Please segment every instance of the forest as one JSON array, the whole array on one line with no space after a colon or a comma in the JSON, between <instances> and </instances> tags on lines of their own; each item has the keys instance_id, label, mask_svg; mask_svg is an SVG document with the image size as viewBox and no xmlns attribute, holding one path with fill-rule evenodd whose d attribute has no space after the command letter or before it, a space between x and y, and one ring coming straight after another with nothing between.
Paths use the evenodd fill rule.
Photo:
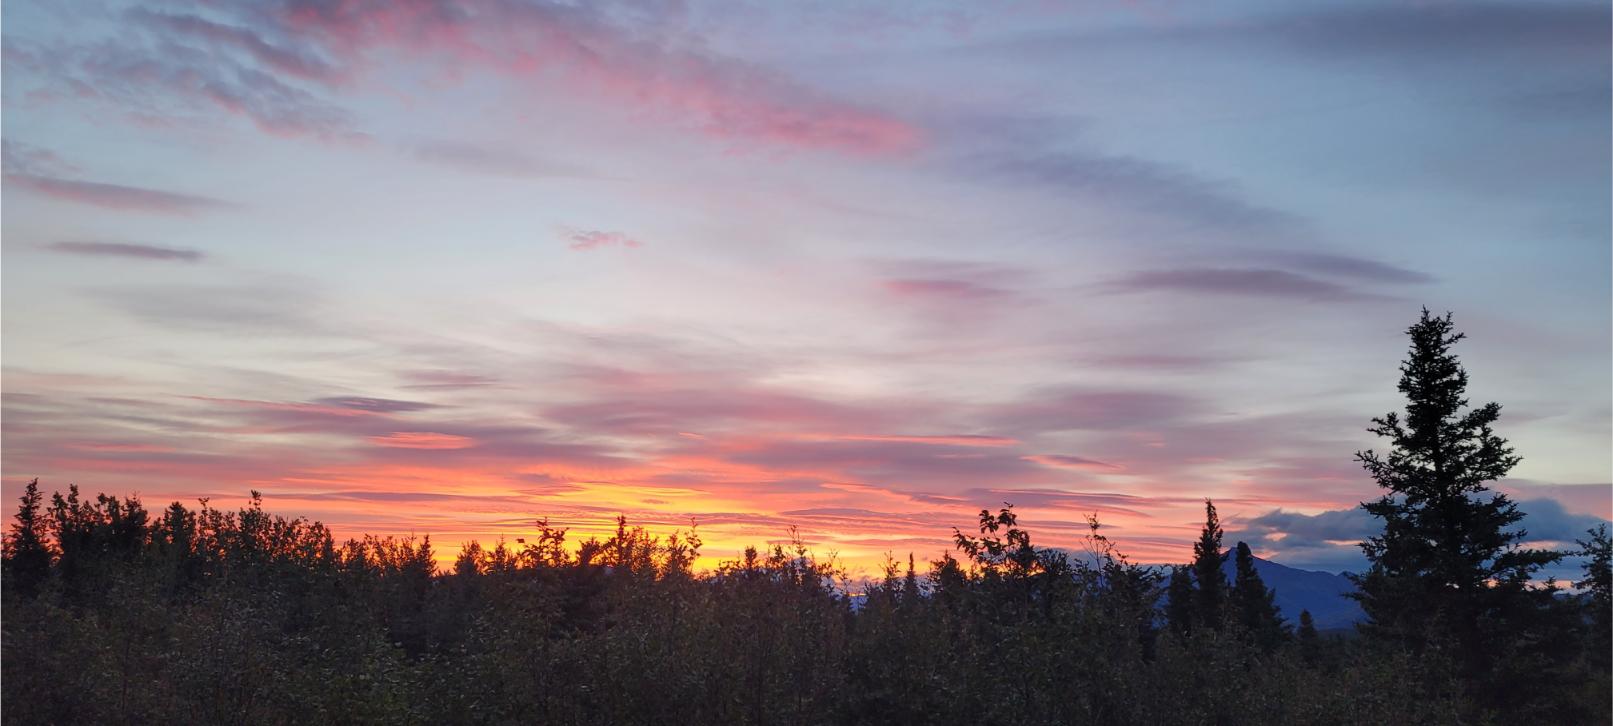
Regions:
<instances>
[{"instance_id":1,"label":"forest","mask_svg":"<svg viewBox=\"0 0 1613 726\"><path fill-rule=\"evenodd\" d=\"M1608 529L1593 530L1572 550L1527 545L1525 519L1506 495L1488 488L1520 461L1494 429L1499 405L1469 406L1451 318L1423 312L1400 374L1406 410L1373 419L1371 431L1387 440L1388 451L1355 454L1384 492L1364 506L1384 527L1361 545L1369 566L1352 577L1366 620L1351 634L1318 633L1307 612L1281 613L1242 543L1225 543L1214 505L1206 499L1203 532L1177 566L1133 563L1093 517L1082 548L1039 547L1009 506L978 512L978 527L953 532L953 551L889 561L882 576L859 581L803 544L749 550L711 570L697 570L698 529L659 536L622 519L612 537L575 542L543 519L521 543L465 544L450 570L438 571L430 538L364 537L339 542L321 523L271 514L257 493L238 511L175 503L155 512L134 498L41 492L37 479L28 485L4 541L2 711L7 723L794 724L1104 724L1609 723L1613 576ZM1569 584L1541 579L1540 570L1567 557L1583 558L1583 578Z\"/></svg>"}]
</instances>

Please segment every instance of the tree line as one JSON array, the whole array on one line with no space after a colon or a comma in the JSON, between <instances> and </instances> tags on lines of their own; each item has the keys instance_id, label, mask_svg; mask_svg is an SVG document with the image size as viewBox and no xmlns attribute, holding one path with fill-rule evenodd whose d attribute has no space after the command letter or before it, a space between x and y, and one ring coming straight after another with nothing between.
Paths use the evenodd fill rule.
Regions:
<instances>
[{"instance_id":1,"label":"tree line","mask_svg":"<svg viewBox=\"0 0 1613 726\"><path fill-rule=\"evenodd\" d=\"M1578 543L1585 573L1572 592L1538 574L1570 553L1528 547L1515 505L1486 487L1519 461L1493 429L1500 406L1469 407L1451 319L1423 312L1400 372L1407 410L1373 420L1390 450L1356 455L1385 493L1364 506L1385 528L1362 544L1369 566L1353 579L1367 620L1352 637L1318 633L1307 613L1281 613L1244 543L1228 548L1212 501L1188 563L1160 568L1130 562L1092 517L1080 552L1037 546L1010 506L980 512L977 527L953 533L953 549L926 563L888 559L881 575L855 584L832 558L819 558L802 543L754 549L703 573L693 567L702 545L696 529L659 537L620 518L612 536L575 542L544 520L523 541L463 545L451 570L438 572L430 538L363 537L339 543L321 523L267 513L257 493L238 511L174 504L152 513L135 497L42 492L30 482L4 542L0 704L8 723L61 723L883 724L1608 723L1613 569L1605 526Z\"/></svg>"}]
</instances>

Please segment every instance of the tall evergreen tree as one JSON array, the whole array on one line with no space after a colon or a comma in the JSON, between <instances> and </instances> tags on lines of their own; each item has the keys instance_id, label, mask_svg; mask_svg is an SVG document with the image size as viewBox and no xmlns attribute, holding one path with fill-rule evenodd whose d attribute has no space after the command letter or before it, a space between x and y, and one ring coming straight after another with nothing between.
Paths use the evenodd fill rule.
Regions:
<instances>
[{"instance_id":1,"label":"tall evergreen tree","mask_svg":"<svg viewBox=\"0 0 1613 726\"><path fill-rule=\"evenodd\" d=\"M1254 567L1252 552L1245 542L1239 541L1235 547L1235 575L1231 598L1231 607L1240 626L1258 643L1269 650L1276 647L1287 635L1279 609L1274 602L1275 592L1266 587L1261 577Z\"/></svg>"},{"instance_id":2,"label":"tall evergreen tree","mask_svg":"<svg viewBox=\"0 0 1613 726\"><path fill-rule=\"evenodd\" d=\"M1315 663L1320 656L1320 647L1319 636L1314 624L1313 618L1309 611L1302 609L1299 616L1299 624L1296 635L1300 648L1302 658L1308 663Z\"/></svg>"},{"instance_id":3,"label":"tall evergreen tree","mask_svg":"<svg viewBox=\"0 0 1613 726\"><path fill-rule=\"evenodd\" d=\"M1587 618L1591 625L1591 640L1589 650L1593 661L1605 666L1613 654L1613 540L1610 536L1608 524L1602 524L1588 531L1588 539L1576 541L1581 547L1579 554L1587 559L1583 565L1585 578L1574 584L1585 591L1583 598L1587 604Z\"/></svg>"},{"instance_id":4,"label":"tall evergreen tree","mask_svg":"<svg viewBox=\"0 0 1613 726\"><path fill-rule=\"evenodd\" d=\"M917 607L922 601L922 593L915 568L914 555L910 552L901 592L901 601L904 606L911 607Z\"/></svg>"},{"instance_id":5,"label":"tall evergreen tree","mask_svg":"<svg viewBox=\"0 0 1613 726\"><path fill-rule=\"evenodd\" d=\"M1205 499L1206 520L1199 541L1195 543L1193 568L1196 582L1196 608L1195 621L1209 628L1220 630L1224 617L1226 594L1229 587L1222 568L1224 558L1221 548L1223 534L1213 502Z\"/></svg>"},{"instance_id":6,"label":"tall evergreen tree","mask_svg":"<svg viewBox=\"0 0 1613 726\"><path fill-rule=\"evenodd\" d=\"M1379 499L1361 506L1384 523L1384 531L1361 544L1370 564L1365 573L1353 577L1359 589L1355 595L1368 617L1364 634L1421 651L1429 647L1454 648L1454 656L1472 672L1486 670L1507 647L1506 629L1531 616L1530 610L1550 605L1551 595L1530 587L1530 579L1540 568L1563 557L1559 552L1522 548L1525 532L1512 527L1525 517L1504 494L1491 493L1485 484L1506 475L1521 459L1492 428L1502 408L1494 402L1470 409L1466 395L1468 375L1451 349L1464 335L1454 331L1451 315L1433 316L1424 308L1420 320L1408 329L1411 342L1398 387L1407 400L1405 416L1392 412L1374 419L1370 432L1388 438L1392 447L1387 456L1368 450L1357 453L1357 460L1387 492Z\"/></svg>"},{"instance_id":7,"label":"tall evergreen tree","mask_svg":"<svg viewBox=\"0 0 1613 726\"><path fill-rule=\"evenodd\" d=\"M14 523L4 541L8 584L16 586L20 592L32 592L48 577L52 559L47 537L46 521L42 514L42 496L38 490L38 478L27 483Z\"/></svg>"},{"instance_id":8,"label":"tall evergreen tree","mask_svg":"<svg viewBox=\"0 0 1613 726\"><path fill-rule=\"evenodd\" d=\"M1166 609L1165 614L1168 627L1178 635L1186 635L1191 632L1195 608L1192 570L1187 566L1172 566L1168 583Z\"/></svg>"}]
</instances>

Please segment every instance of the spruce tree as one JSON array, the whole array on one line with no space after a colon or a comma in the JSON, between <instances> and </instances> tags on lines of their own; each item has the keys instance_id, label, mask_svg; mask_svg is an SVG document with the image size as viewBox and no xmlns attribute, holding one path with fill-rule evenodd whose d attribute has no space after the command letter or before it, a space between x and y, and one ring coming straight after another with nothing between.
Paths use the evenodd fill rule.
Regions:
<instances>
[{"instance_id":1,"label":"spruce tree","mask_svg":"<svg viewBox=\"0 0 1613 726\"><path fill-rule=\"evenodd\" d=\"M47 537L46 521L42 514L42 497L38 490L38 480L34 479L27 484L14 523L4 541L7 584L14 586L21 592L32 593L49 575L52 557Z\"/></svg>"},{"instance_id":2,"label":"spruce tree","mask_svg":"<svg viewBox=\"0 0 1613 726\"><path fill-rule=\"evenodd\" d=\"M1308 663L1314 664L1319 659L1320 647L1318 633L1315 627L1313 618L1308 610L1301 610L1299 618L1299 624L1296 635L1299 645L1302 658Z\"/></svg>"},{"instance_id":3,"label":"spruce tree","mask_svg":"<svg viewBox=\"0 0 1613 726\"><path fill-rule=\"evenodd\" d=\"M1186 566L1172 566L1167 591L1166 615L1167 624L1171 631L1180 636L1188 635L1192 630L1192 622L1195 611L1194 592L1191 567Z\"/></svg>"},{"instance_id":4,"label":"spruce tree","mask_svg":"<svg viewBox=\"0 0 1613 726\"><path fill-rule=\"evenodd\" d=\"M1274 604L1275 592L1267 587L1255 569L1251 549L1241 540L1235 546L1235 576L1231 597L1232 611L1243 630L1257 643L1269 650L1276 647L1287 635L1278 607Z\"/></svg>"},{"instance_id":5,"label":"spruce tree","mask_svg":"<svg viewBox=\"0 0 1613 726\"><path fill-rule=\"evenodd\" d=\"M1219 524L1217 513L1212 501L1205 499L1206 519L1199 541L1194 544L1195 559L1193 566L1197 586L1195 602L1196 608L1195 621L1211 629L1220 630L1223 620L1228 584L1222 569L1223 556L1221 545L1223 532Z\"/></svg>"},{"instance_id":6,"label":"spruce tree","mask_svg":"<svg viewBox=\"0 0 1613 726\"><path fill-rule=\"evenodd\" d=\"M1581 597L1587 607L1586 619L1590 622L1591 636L1588 649L1593 662L1605 666L1613 653L1613 540L1610 536L1608 524L1602 524L1588 531L1588 540L1577 541L1581 548L1578 554L1587 559L1582 566L1585 577L1574 585L1585 590Z\"/></svg>"},{"instance_id":7,"label":"spruce tree","mask_svg":"<svg viewBox=\"0 0 1613 726\"><path fill-rule=\"evenodd\" d=\"M1551 595L1529 585L1538 569L1563 557L1559 552L1522 548L1525 532L1514 527L1524 516L1504 494L1492 493L1485 485L1504 476L1521 460L1492 428L1502 408L1494 402L1471 409L1466 394L1468 375L1451 349L1464 335L1454 331L1451 315L1433 316L1424 308L1420 320L1408 329L1411 342L1398 387L1407 400L1405 416L1392 412L1374 419L1370 432L1388 438L1392 448L1385 456L1370 450L1358 452L1357 460L1387 493L1362 508L1383 521L1384 531L1361 544L1370 564L1365 573L1352 576L1359 589L1355 595L1368 617L1363 634L1420 652L1432 646L1448 651L1473 673L1486 670L1502 652L1529 611L1550 605Z\"/></svg>"}]
</instances>

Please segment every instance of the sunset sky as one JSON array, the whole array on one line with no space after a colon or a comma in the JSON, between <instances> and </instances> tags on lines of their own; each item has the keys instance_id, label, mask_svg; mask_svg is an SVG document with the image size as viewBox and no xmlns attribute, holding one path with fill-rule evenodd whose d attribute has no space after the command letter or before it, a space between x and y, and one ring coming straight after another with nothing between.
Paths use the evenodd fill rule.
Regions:
<instances>
[{"instance_id":1,"label":"sunset sky","mask_svg":"<svg viewBox=\"0 0 1613 726\"><path fill-rule=\"evenodd\" d=\"M1094 512L1124 550L1142 562L1183 561L1212 496L1233 539L1287 565L1332 570L1355 567L1371 521L1351 507L1379 491L1351 456L1378 443L1364 428L1399 404L1396 367L1420 307L1454 311L1475 400L1505 405L1499 428L1525 460L1499 488L1520 500L1536 537L1559 542L1610 516L1610 16L1606 2L1160 3L1156 2L837 3L224 0L122 3L13 0L4 4L3 494L12 502L24 483L141 495L149 508L202 497L235 508L256 488L272 511L324 520L339 535L428 533L444 559L464 540L524 537L540 515L577 533L602 531L619 512L662 533L697 521L710 562L789 535L865 569L889 553L933 559L980 508L1012 502L1039 542L1072 546Z\"/></svg>"}]
</instances>

